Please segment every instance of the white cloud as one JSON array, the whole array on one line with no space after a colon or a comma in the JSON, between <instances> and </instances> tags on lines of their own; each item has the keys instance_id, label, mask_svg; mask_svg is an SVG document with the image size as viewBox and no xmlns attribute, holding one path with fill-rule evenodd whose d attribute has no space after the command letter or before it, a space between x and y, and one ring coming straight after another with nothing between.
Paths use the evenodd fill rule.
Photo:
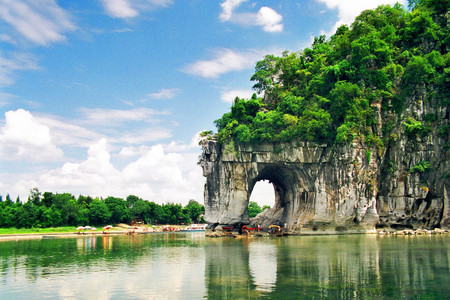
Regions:
<instances>
[{"instance_id":1,"label":"white cloud","mask_svg":"<svg viewBox=\"0 0 450 300\"><path fill-rule=\"evenodd\" d=\"M161 122L155 116L167 115L170 113L144 108L139 108L128 110L98 109L91 109L81 108L82 117L68 122L62 122L52 118L43 118L42 122L48 125L52 130L52 134L59 143L69 145L77 145L85 147L87 143L89 143L102 137L108 138L109 141L117 145L126 144L143 144L169 138L172 136L172 129L158 125L157 124ZM127 124L133 122L133 130L128 129ZM89 126L91 129L83 127L85 125ZM92 128L95 128L95 132Z\"/></svg>"},{"instance_id":2,"label":"white cloud","mask_svg":"<svg viewBox=\"0 0 450 300\"><path fill-rule=\"evenodd\" d=\"M216 78L223 74L233 71L240 71L245 69L249 69L254 67L256 61L262 58L265 52L263 51L254 51L240 52L231 50L231 49L222 48L214 51L214 57L209 60L201 60L193 63L185 67L183 70L187 73L205 78Z\"/></svg>"},{"instance_id":3,"label":"white cloud","mask_svg":"<svg viewBox=\"0 0 450 300\"><path fill-rule=\"evenodd\" d=\"M21 175L21 179L10 178L10 183L2 176L1 186L11 188L19 194L22 199L26 199L30 188L37 186L41 191L68 192L77 195L86 195L106 197L110 196L125 197L131 194L136 195L144 199L160 203L171 202L186 204L191 198L203 203L203 194L204 178L200 167L196 164L199 153L199 148L177 152L168 152L163 145L157 145L140 149L128 149L134 154L140 156L120 169L111 162L110 147L106 139L100 139L89 147L86 159L80 162L68 162L59 168L49 170L38 175ZM124 148L121 152L129 151Z\"/></svg>"},{"instance_id":4,"label":"white cloud","mask_svg":"<svg viewBox=\"0 0 450 300\"><path fill-rule=\"evenodd\" d=\"M263 30L267 32L279 32L283 31L282 16L272 9L268 7L262 7L259 11L257 15L257 24L263 26Z\"/></svg>"},{"instance_id":5,"label":"white cloud","mask_svg":"<svg viewBox=\"0 0 450 300\"><path fill-rule=\"evenodd\" d=\"M154 120L151 117L158 115L168 115L168 112L162 112L147 108L138 108L127 110L105 109L96 108L92 109L88 108L81 108L80 111L82 115L82 123L92 124L109 127L113 126L118 126L125 122L134 122L138 121L151 122Z\"/></svg>"},{"instance_id":6,"label":"white cloud","mask_svg":"<svg viewBox=\"0 0 450 300\"><path fill-rule=\"evenodd\" d=\"M30 188L37 187L42 191L61 192L106 197L110 195L121 197L133 194L146 199L162 203L167 201L186 204L190 198L202 202L204 180L200 167L196 164L200 149L197 143L197 134L188 145L173 141L167 144L145 145L144 143L170 137L171 131L164 128L143 128L130 132L121 132L116 135L102 135L78 125L60 121L50 116L36 116L22 109L7 112L3 123L0 128L0 164L4 164L0 171L0 190L10 193L14 198L18 194L23 201L27 198ZM65 158L59 145L64 145L68 153L72 153L70 149L88 147L85 158ZM61 162L64 158L65 162L56 168L48 167L48 162ZM7 169L10 162L15 164L14 169Z\"/></svg>"},{"instance_id":7,"label":"white cloud","mask_svg":"<svg viewBox=\"0 0 450 300\"><path fill-rule=\"evenodd\" d=\"M190 144L181 143L176 141L172 141L167 144L160 144L166 152L176 152L174 153L187 152L192 151L199 148L199 144L200 134L202 131L197 132L191 139ZM146 154L151 148L151 146L142 145L138 147L132 146L123 147L121 151L119 152L118 156L126 158L127 157L131 157Z\"/></svg>"},{"instance_id":8,"label":"white cloud","mask_svg":"<svg viewBox=\"0 0 450 300\"><path fill-rule=\"evenodd\" d=\"M128 110L102 109L92 109L84 108L80 109L82 116L76 121L80 124L98 127L97 130L103 131L109 136L109 140L116 144L141 144L169 138L172 136L172 130L168 128L157 125L160 121L155 116L169 115L169 112L155 110L142 107ZM125 125L133 121L133 132L126 128Z\"/></svg>"},{"instance_id":9,"label":"white cloud","mask_svg":"<svg viewBox=\"0 0 450 300\"><path fill-rule=\"evenodd\" d=\"M235 9L241 5L244 1L245 2L249 0L228 0L220 4L221 8L222 6L222 11L219 17L222 21L226 21L230 20L233 14L234 9Z\"/></svg>"},{"instance_id":10,"label":"white cloud","mask_svg":"<svg viewBox=\"0 0 450 300\"><path fill-rule=\"evenodd\" d=\"M1 34L0 36L0 40L6 43L11 43L9 44L15 45L17 44L15 40L7 34Z\"/></svg>"},{"instance_id":11,"label":"white cloud","mask_svg":"<svg viewBox=\"0 0 450 300\"><path fill-rule=\"evenodd\" d=\"M242 13L238 13L234 12L242 3L248 0L228 0L220 4L222 8L222 11L219 16L220 20L223 22L227 21L243 25L262 26L263 30L267 32L283 32L283 25L282 23L283 17L271 8L267 7L261 7L257 13L246 12Z\"/></svg>"},{"instance_id":12,"label":"white cloud","mask_svg":"<svg viewBox=\"0 0 450 300\"><path fill-rule=\"evenodd\" d=\"M9 111L5 113L5 124L0 130L0 155L8 160L47 161L56 161L62 159L63 155L62 150L57 147L51 137L49 128L41 123L28 112L24 110L20 109L16 111Z\"/></svg>"},{"instance_id":13,"label":"white cloud","mask_svg":"<svg viewBox=\"0 0 450 300\"><path fill-rule=\"evenodd\" d=\"M15 98L16 97L12 94L7 93L3 92L0 91L0 107L5 106L9 104L10 104L11 99Z\"/></svg>"},{"instance_id":14,"label":"white cloud","mask_svg":"<svg viewBox=\"0 0 450 300\"><path fill-rule=\"evenodd\" d=\"M110 155L107 149L108 145L106 139L101 139L88 148L88 155L86 159L80 163L74 163L70 162L66 163L60 168L48 171L40 176L36 183L37 186L49 191L75 191L81 194L86 194L91 193L92 196L101 195L109 188L117 185L120 178L120 172L114 167L110 161Z\"/></svg>"},{"instance_id":15,"label":"white cloud","mask_svg":"<svg viewBox=\"0 0 450 300\"><path fill-rule=\"evenodd\" d=\"M35 57L28 54L22 53L14 53L9 57L4 57L0 51L0 86L6 86L10 85L14 83L13 72L21 70L36 70L40 69L35 59Z\"/></svg>"},{"instance_id":16,"label":"white cloud","mask_svg":"<svg viewBox=\"0 0 450 300\"><path fill-rule=\"evenodd\" d=\"M363 11L369 9L375 8L380 5L384 5L388 4L393 5L398 2L401 4L406 5L407 0L366 0L362 1L346 0L315 0L318 2L324 3L330 9L338 9L338 16L339 20L335 24L333 28L330 33L334 35L334 33L338 27L344 24L351 25L356 17Z\"/></svg>"},{"instance_id":17,"label":"white cloud","mask_svg":"<svg viewBox=\"0 0 450 300\"><path fill-rule=\"evenodd\" d=\"M105 10L108 15L114 18L120 18L127 19L137 17L140 13L140 12L167 6L172 4L173 0L100 0Z\"/></svg>"},{"instance_id":18,"label":"white cloud","mask_svg":"<svg viewBox=\"0 0 450 300\"><path fill-rule=\"evenodd\" d=\"M50 130L51 135L54 142L59 145L66 145L80 147L88 147L94 141L98 140L104 136L94 131L72 123L68 120L60 120L51 115L49 116L42 115L35 117L40 123L48 127Z\"/></svg>"},{"instance_id":19,"label":"white cloud","mask_svg":"<svg viewBox=\"0 0 450 300\"><path fill-rule=\"evenodd\" d=\"M30 188L37 187L42 191L61 192L106 197L110 195L121 197L134 194L145 199L157 201L161 203L167 201L187 204L189 198L202 202L204 180L200 167L196 164L200 151L196 135L189 144L178 143L174 141L167 144L145 145L146 142L169 138L173 134L168 128L144 127L128 132L122 127L107 134L100 134L75 123L83 123L83 120L68 120L62 121L50 115L34 115L20 108L19 110L6 112L4 121L0 119L0 190L25 200L29 193ZM87 147L87 156L81 158L72 150ZM64 159L65 163L56 168L49 167L48 162L58 163ZM62 149L58 146L65 146L64 151L78 158L64 157ZM119 114L117 116L123 120L130 120L129 114ZM137 118L144 119L148 112ZM10 164L15 164L14 168L7 169Z\"/></svg>"},{"instance_id":20,"label":"white cloud","mask_svg":"<svg viewBox=\"0 0 450 300\"><path fill-rule=\"evenodd\" d=\"M179 93L179 89L175 88L170 88L172 89L162 89L157 92L148 94L147 95L149 98L157 100L160 99L170 99L175 97Z\"/></svg>"},{"instance_id":21,"label":"white cloud","mask_svg":"<svg viewBox=\"0 0 450 300\"><path fill-rule=\"evenodd\" d=\"M254 92L255 91L247 90L231 90L229 91L223 92L221 95L221 100L224 102L229 103L233 103L236 97L247 99L251 98Z\"/></svg>"},{"instance_id":22,"label":"white cloud","mask_svg":"<svg viewBox=\"0 0 450 300\"><path fill-rule=\"evenodd\" d=\"M5 113L5 124L0 129L0 154L3 161L21 160L30 161L57 161L63 157L62 151L59 147L65 146L73 148L85 148L101 138L106 138L117 147L122 147L126 145L144 144L170 138L172 134L172 129L152 124L160 121L151 119L155 111L142 108L126 111L111 111L99 110L97 116L90 110L80 118L73 120L67 119L63 120L51 115L34 115L22 109ZM134 121L132 131L124 124L120 124L126 121ZM83 123L89 125L89 127L84 127Z\"/></svg>"},{"instance_id":23,"label":"white cloud","mask_svg":"<svg viewBox=\"0 0 450 300\"><path fill-rule=\"evenodd\" d=\"M172 130L165 128L151 127L153 128L146 128L139 130L134 130L131 132L121 132L119 136L111 138L111 141L118 144L141 144L166 139L172 137Z\"/></svg>"},{"instance_id":24,"label":"white cloud","mask_svg":"<svg viewBox=\"0 0 450 300\"><path fill-rule=\"evenodd\" d=\"M132 146L126 146L128 147L123 147L117 156L126 158L129 157L133 157L143 153L147 147L145 146L136 147Z\"/></svg>"},{"instance_id":25,"label":"white cloud","mask_svg":"<svg viewBox=\"0 0 450 300\"><path fill-rule=\"evenodd\" d=\"M138 11L133 8L132 7L130 2L126 0L100 0L103 5L108 15L118 18L130 18L135 17L138 15Z\"/></svg>"},{"instance_id":26,"label":"white cloud","mask_svg":"<svg viewBox=\"0 0 450 300\"><path fill-rule=\"evenodd\" d=\"M75 25L71 22L69 14L56 4L54 0L43 0L39 1L29 0L2 0L0 3L0 19L10 25L20 34L28 40L39 45L47 45L54 42L64 41L66 38L65 33L76 29Z\"/></svg>"}]
</instances>

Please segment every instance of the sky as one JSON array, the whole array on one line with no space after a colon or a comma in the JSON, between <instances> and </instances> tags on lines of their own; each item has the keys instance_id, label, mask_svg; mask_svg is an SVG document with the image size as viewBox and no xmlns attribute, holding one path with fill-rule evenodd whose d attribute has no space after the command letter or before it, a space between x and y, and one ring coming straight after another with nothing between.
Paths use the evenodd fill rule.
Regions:
<instances>
[{"instance_id":1,"label":"sky","mask_svg":"<svg viewBox=\"0 0 450 300\"><path fill-rule=\"evenodd\" d=\"M26 200L31 189L36 187L42 192L67 193L97 197L126 197L131 194L160 204L169 202L187 204L190 198L202 203L205 180L197 163L202 148L198 146L198 133L204 130L216 130L213 122L229 110L234 97L248 98L253 94L251 78L256 62L268 54L280 55L284 51L296 52L310 46L314 37L323 34L329 36L342 24L350 24L361 11L397 1L387 0L265 0L228 0L224 1L202 0L0 0L0 195ZM267 183L258 183L251 198L260 205L273 204L273 187Z\"/></svg>"}]
</instances>

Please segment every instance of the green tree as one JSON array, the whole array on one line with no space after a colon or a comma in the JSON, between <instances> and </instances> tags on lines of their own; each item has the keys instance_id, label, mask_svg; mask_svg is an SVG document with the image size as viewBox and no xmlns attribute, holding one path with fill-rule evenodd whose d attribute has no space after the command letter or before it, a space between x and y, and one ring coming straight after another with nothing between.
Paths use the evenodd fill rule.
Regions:
<instances>
[{"instance_id":1,"label":"green tree","mask_svg":"<svg viewBox=\"0 0 450 300\"><path fill-rule=\"evenodd\" d=\"M91 203L89 207L89 213L88 211L89 221L90 223L96 225L102 225L108 223L111 217L111 213L109 210L107 205L101 200L96 198Z\"/></svg>"},{"instance_id":2,"label":"green tree","mask_svg":"<svg viewBox=\"0 0 450 300\"><path fill-rule=\"evenodd\" d=\"M187 224L191 223L189 216L183 213L183 209L181 205L182 204L178 204L169 203L162 205L162 207L164 212L163 217L163 223L168 224Z\"/></svg>"},{"instance_id":3,"label":"green tree","mask_svg":"<svg viewBox=\"0 0 450 300\"><path fill-rule=\"evenodd\" d=\"M12 206L14 204L12 200L11 199L9 194L7 194L5 198L5 202L4 200L3 204L4 202L4 206Z\"/></svg>"},{"instance_id":4,"label":"green tree","mask_svg":"<svg viewBox=\"0 0 450 300\"><path fill-rule=\"evenodd\" d=\"M140 200L143 200L138 197L134 195L128 195L126 199L128 207L130 208L133 207L134 203Z\"/></svg>"},{"instance_id":5,"label":"green tree","mask_svg":"<svg viewBox=\"0 0 450 300\"><path fill-rule=\"evenodd\" d=\"M162 207L154 202L149 202L150 211L150 215L148 219L146 219L146 222L150 224L160 224L164 223L162 221L164 217L164 211Z\"/></svg>"},{"instance_id":6,"label":"green tree","mask_svg":"<svg viewBox=\"0 0 450 300\"><path fill-rule=\"evenodd\" d=\"M85 208L89 207L90 204L93 200L93 198L89 196L87 196L79 195L77 202L78 206Z\"/></svg>"},{"instance_id":7,"label":"green tree","mask_svg":"<svg viewBox=\"0 0 450 300\"><path fill-rule=\"evenodd\" d=\"M37 206L33 205L33 203L29 201L27 201L24 205L20 206L17 211L17 223L15 224L17 228L23 228L21 227L28 228L37 227L38 223L39 212Z\"/></svg>"},{"instance_id":8,"label":"green tree","mask_svg":"<svg viewBox=\"0 0 450 300\"><path fill-rule=\"evenodd\" d=\"M89 221L89 209L85 208L80 208L77 215L76 214L76 219L75 221L77 225L75 226L85 226L90 224Z\"/></svg>"},{"instance_id":9,"label":"green tree","mask_svg":"<svg viewBox=\"0 0 450 300\"><path fill-rule=\"evenodd\" d=\"M30 190L30 194L28 198L28 202L30 202L34 205L37 206L41 205L41 194L38 188L36 187L34 187L34 188Z\"/></svg>"},{"instance_id":10,"label":"green tree","mask_svg":"<svg viewBox=\"0 0 450 300\"><path fill-rule=\"evenodd\" d=\"M183 213L189 217L192 222L196 223L200 222L200 217L203 213L204 215L205 210L204 206L192 199L190 199L188 204L184 207L183 212Z\"/></svg>"},{"instance_id":11,"label":"green tree","mask_svg":"<svg viewBox=\"0 0 450 300\"><path fill-rule=\"evenodd\" d=\"M128 207L126 201L120 198L111 197L107 197L104 201L108 208L111 213L111 222L114 223L128 222L130 219Z\"/></svg>"},{"instance_id":12,"label":"green tree","mask_svg":"<svg viewBox=\"0 0 450 300\"><path fill-rule=\"evenodd\" d=\"M131 208L130 209L130 214L132 219L139 219L143 220L147 222L152 219L150 202L136 197L138 199L132 198L130 198L130 195L127 199L127 202L129 202L128 199L132 199L133 203Z\"/></svg>"},{"instance_id":13,"label":"green tree","mask_svg":"<svg viewBox=\"0 0 450 300\"><path fill-rule=\"evenodd\" d=\"M251 77L251 81L256 81L256 83L253 87L259 94L263 91L268 91L272 90L276 81L276 76L278 72L277 63L279 58L273 55L266 55L264 60L258 61L255 68L255 74Z\"/></svg>"},{"instance_id":14,"label":"green tree","mask_svg":"<svg viewBox=\"0 0 450 300\"><path fill-rule=\"evenodd\" d=\"M250 218L256 217L255 216L263 211L261 207L255 202L254 201L250 201L248 207L248 214Z\"/></svg>"},{"instance_id":15,"label":"green tree","mask_svg":"<svg viewBox=\"0 0 450 300\"><path fill-rule=\"evenodd\" d=\"M0 227L6 228L13 227L17 227L17 211L16 207L12 205L8 205L0 209Z\"/></svg>"},{"instance_id":16,"label":"green tree","mask_svg":"<svg viewBox=\"0 0 450 300\"><path fill-rule=\"evenodd\" d=\"M43 196L41 201L44 206L48 208L51 207L54 202L54 194L50 192L45 192L44 191Z\"/></svg>"}]
</instances>

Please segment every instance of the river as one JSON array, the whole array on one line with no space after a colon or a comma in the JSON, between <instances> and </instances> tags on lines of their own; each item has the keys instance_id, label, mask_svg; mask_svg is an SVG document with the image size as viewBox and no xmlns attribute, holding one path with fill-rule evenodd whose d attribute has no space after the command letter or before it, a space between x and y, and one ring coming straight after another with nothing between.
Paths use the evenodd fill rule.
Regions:
<instances>
[{"instance_id":1,"label":"river","mask_svg":"<svg viewBox=\"0 0 450 300\"><path fill-rule=\"evenodd\" d=\"M132 236L106 236L10 241L0 242L0 299L9 299L217 299L404 299L448 299L450 292L450 236L388 236L366 235L306 236L248 238L239 239L227 238L205 238L203 232L136 235Z\"/></svg>"}]
</instances>

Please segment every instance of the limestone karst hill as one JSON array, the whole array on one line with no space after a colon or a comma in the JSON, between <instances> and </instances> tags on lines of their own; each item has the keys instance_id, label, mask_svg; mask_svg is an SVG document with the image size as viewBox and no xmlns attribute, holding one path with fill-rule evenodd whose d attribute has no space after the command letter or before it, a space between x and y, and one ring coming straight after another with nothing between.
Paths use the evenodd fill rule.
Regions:
<instances>
[{"instance_id":1,"label":"limestone karst hill","mask_svg":"<svg viewBox=\"0 0 450 300\"><path fill-rule=\"evenodd\" d=\"M343 231L365 231L383 227L400 228L449 228L450 222L449 177L449 136L450 62L449 1L421 0L411 2L411 9L407 10L399 5L385 6L363 12L350 27L341 26L329 40L323 36L316 38L311 47L297 53L285 53L280 57L269 55L256 64L255 73L251 79L256 82L253 88L264 97L255 96L248 100L236 98L232 109L215 122L218 129L217 135L206 134L202 143L203 151L200 163L207 178L205 189L206 220L212 224L285 224L294 231L322 230ZM256 182L265 178L274 184L276 199L275 207L250 220L247 211L249 197Z\"/></svg>"}]
</instances>

